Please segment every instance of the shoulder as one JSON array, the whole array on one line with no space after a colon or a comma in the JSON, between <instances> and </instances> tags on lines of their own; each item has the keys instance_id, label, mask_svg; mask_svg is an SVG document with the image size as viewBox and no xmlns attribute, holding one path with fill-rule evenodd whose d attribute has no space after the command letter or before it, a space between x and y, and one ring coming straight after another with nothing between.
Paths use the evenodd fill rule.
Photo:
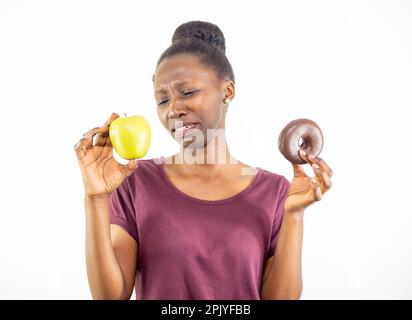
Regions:
<instances>
[{"instance_id":1,"label":"shoulder","mask_svg":"<svg viewBox=\"0 0 412 320\"><path fill-rule=\"evenodd\" d=\"M124 180L121 186L122 188L126 188L132 191L135 189L138 184L143 183L153 182L156 180L152 177L159 177L161 174L160 170L161 170L160 166L162 162L159 161L159 158L151 158L149 159L138 159L138 165L133 173Z\"/></svg>"},{"instance_id":2,"label":"shoulder","mask_svg":"<svg viewBox=\"0 0 412 320\"><path fill-rule=\"evenodd\" d=\"M273 190L275 197L279 199L285 197L288 193L291 182L283 175L279 173L277 173L267 170L261 168L261 176L262 176L261 180L266 184L269 189Z\"/></svg>"},{"instance_id":3,"label":"shoulder","mask_svg":"<svg viewBox=\"0 0 412 320\"><path fill-rule=\"evenodd\" d=\"M261 172L263 179L268 180L277 185L283 185L288 186L290 185L290 181L283 175L279 173L277 173L261 168L259 168Z\"/></svg>"},{"instance_id":4,"label":"shoulder","mask_svg":"<svg viewBox=\"0 0 412 320\"><path fill-rule=\"evenodd\" d=\"M148 159L139 159L138 162L138 166L135 171L135 173L139 173L145 171L156 171L160 168L158 167L163 164L163 162L161 158L152 158Z\"/></svg>"}]
</instances>

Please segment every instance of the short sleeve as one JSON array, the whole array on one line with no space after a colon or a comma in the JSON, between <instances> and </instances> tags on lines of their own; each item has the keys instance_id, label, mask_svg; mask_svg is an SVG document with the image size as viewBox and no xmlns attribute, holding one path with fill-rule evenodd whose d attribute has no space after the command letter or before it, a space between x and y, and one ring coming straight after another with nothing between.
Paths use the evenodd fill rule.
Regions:
<instances>
[{"instance_id":1,"label":"short sleeve","mask_svg":"<svg viewBox=\"0 0 412 320\"><path fill-rule=\"evenodd\" d=\"M126 179L115 191L110 194L109 201L109 213L110 223L118 225L125 229L138 243L138 232L137 228L135 211L135 207L132 194L130 188L129 183L129 179Z\"/></svg>"},{"instance_id":2,"label":"short sleeve","mask_svg":"<svg viewBox=\"0 0 412 320\"><path fill-rule=\"evenodd\" d=\"M283 218L284 210L284 205L287 198L289 189L290 183L286 178L282 176L281 183L280 181L279 186L277 194L277 199L275 211L274 219L272 227L271 236L268 254L267 259L274 255L277 241L278 239L279 233Z\"/></svg>"}]
</instances>

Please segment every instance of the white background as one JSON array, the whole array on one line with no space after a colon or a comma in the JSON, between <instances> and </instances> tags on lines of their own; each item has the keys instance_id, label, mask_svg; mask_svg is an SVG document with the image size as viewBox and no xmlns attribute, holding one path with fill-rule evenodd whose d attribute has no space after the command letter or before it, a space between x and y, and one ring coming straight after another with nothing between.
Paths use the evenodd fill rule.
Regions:
<instances>
[{"instance_id":1,"label":"white background","mask_svg":"<svg viewBox=\"0 0 412 320\"><path fill-rule=\"evenodd\" d=\"M84 132L105 122L111 112L144 115L152 125L153 139L146 159L178 152L178 147L158 121L151 79L157 59L170 44L173 32L179 24L192 20L204 20L217 24L226 35L227 55L232 64L236 79L236 96L227 113L227 136L231 152L239 160L292 178L292 166L278 151L277 137L284 125L293 119L305 117L315 120L321 127L326 140L321 155L334 171L332 189L318 202L306 210L303 255L304 299L412 299L412 241L409 234L412 227L411 211L408 199L410 189L408 158L412 78L412 1L209 1L196 4L192 1L0 1L0 108L1 112L0 255L0 299L90 299L85 266L85 223L82 180L73 147Z\"/></svg>"}]
</instances>

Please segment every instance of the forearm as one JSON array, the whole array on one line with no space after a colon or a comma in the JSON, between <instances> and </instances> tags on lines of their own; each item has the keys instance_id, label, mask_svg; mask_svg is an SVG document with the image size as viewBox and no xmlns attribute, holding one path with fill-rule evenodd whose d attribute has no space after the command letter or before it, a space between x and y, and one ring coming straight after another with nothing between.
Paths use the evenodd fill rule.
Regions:
<instances>
[{"instance_id":1,"label":"forearm","mask_svg":"<svg viewBox=\"0 0 412 320\"><path fill-rule=\"evenodd\" d=\"M88 280L93 299L129 299L125 292L124 278L120 266L118 262L111 242L109 212L109 198L103 198L95 199L85 196L86 222L86 259Z\"/></svg>"},{"instance_id":2,"label":"forearm","mask_svg":"<svg viewBox=\"0 0 412 320\"><path fill-rule=\"evenodd\" d=\"M262 299L299 299L301 295L303 286L302 281L302 273L301 260L302 252L303 230L303 211L298 213L293 213L285 212L280 231L272 264L268 272L267 276L262 285Z\"/></svg>"}]
</instances>

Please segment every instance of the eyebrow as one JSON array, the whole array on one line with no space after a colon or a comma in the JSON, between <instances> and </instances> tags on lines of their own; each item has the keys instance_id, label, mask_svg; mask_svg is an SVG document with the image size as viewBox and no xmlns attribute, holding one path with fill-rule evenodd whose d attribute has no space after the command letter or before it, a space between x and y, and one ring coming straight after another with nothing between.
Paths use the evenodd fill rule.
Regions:
<instances>
[{"instance_id":1,"label":"eyebrow","mask_svg":"<svg viewBox=\"0 0 412 320\"><path fill-rule=\"evenodd\" d=\"M176 81L174 84L175 87L181 87L182 85L187 83L191 81L187 80L179 80L181 81ZM161 87L160 87L160 89L156 90L155 93L163 93L168 91L165 88Z\"/></svg>"}]
</instances>

